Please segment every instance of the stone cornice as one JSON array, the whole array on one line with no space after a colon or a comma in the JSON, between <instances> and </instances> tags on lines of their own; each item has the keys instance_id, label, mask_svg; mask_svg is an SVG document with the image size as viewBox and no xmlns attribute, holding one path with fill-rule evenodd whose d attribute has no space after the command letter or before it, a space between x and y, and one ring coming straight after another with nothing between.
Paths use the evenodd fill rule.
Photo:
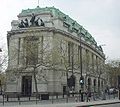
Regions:
<instances>
[{"instance_id":1,"label":"stone cornice","mask_svg":"<svg viewBox=\"0 0 120 107\"><path fill-rule=\"evenodd\" d=\"M6 35L10 36L18 34L29 33L33 33L42 32L40 31L44 32L48 32L59 33L67 37L71 38L71 39L76 41L79 42L80 42L80 37L79 36L77 37L68 32L62 31L64 30L57 29L54 27L31 27L27 28L21 28L18 30L14 30L8 31L8 34ZM105 60L105 56L103 52L102 54L101 50L100 52L94 47L86 42L82 40L81 39L82 44L94 51L99 55Z\"/></svg>"}]
</instances>

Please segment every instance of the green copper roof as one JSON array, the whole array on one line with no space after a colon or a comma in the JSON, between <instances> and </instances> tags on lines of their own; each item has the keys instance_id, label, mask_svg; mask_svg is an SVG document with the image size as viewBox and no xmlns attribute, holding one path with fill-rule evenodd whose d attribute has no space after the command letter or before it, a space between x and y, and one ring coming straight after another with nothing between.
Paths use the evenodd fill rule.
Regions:
<instances>
[{"instance_id":1,"label":"green copper roof","mask_svg":"<svg viewBox=\"0 0 120 107\"><path fill-rule=\"evenodd\" d=\"M90 42L91 45L95 45L100 51L102 51L97 45L97 43L93 37L92 37L90 33L79 24L74 20L72 19L67 15L62 12L58 9L57 9L54 7L50 7L40 8L39 6L33 9L29 9L23 10L22 11L18 16L25 16L33 14L31 13L37 14L48 13L52 15L52 16L60 19L64 21L63 22L67 24L68 25L68 29L70 32L74 32L73 31L77 33L80 31L80 34L81 32L84 36L85 40Z\"/></svg>"},{"instance_id":2,"label":"green copper roof","mask_svg":"<svg viewBox=\"0 0 120 107\"><path fill-rule=\"evenodd\" d=\"M31 13L37 14L46 13L50 13L54 16L58 16L63 14L62 12L60 13L61 12L57 9L53 7L49 7L41 8L39 6L33 9L30 9L22 10L22 12L18 15L22 16L31 15ZM65 15L66 14L64 14L64 15Z\"/></svg>"}]
</instances>

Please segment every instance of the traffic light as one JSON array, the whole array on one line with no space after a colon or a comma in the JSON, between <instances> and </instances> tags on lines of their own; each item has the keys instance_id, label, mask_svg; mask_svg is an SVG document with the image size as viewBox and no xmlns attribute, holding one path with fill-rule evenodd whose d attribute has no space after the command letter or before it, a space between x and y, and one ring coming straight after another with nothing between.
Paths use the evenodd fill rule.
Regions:
<instances>
[{"instance_id":1,"label":"traffic light","mask_svg":"<svg viewBox=\"0 0 120 107\"><path fill-rule=\"evenodd\" d=\"M84 78L82 77L80 77L80 82L79 80L80 85L83 85L84 83Z\"/></svg>"}]
</instances>

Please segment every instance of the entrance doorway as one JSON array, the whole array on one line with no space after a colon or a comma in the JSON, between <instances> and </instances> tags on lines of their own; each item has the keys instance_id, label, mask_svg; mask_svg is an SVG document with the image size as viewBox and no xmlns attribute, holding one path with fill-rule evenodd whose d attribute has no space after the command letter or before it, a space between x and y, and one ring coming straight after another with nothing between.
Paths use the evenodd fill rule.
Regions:
<instances>
[{"instance_id":1,"label":"entrance doorway","mask_svg":"<svg viewBox=\"0 0 120 107\"><path fill-rule=\"evenodd\" d=\"M63 94L67 94L67 91L66 86L63 86Z\"/></svg>"},{"instance_id":2,"label":"entrance doorway","mask_svg":"<svg viewBox=\"0 0 120 107\"><path fill-rule=\"evenodd\" d=\"M31 91L32 88L32 76L23 76L22 79L22 95L25 96L30 96L31 94L32 89Z\"/></svg>"}]
</instances>

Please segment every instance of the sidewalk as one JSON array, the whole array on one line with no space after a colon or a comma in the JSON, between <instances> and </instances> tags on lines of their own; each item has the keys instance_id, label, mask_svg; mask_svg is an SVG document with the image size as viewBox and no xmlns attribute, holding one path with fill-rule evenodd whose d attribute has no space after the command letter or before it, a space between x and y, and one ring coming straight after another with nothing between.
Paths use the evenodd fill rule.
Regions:
<instances>
[{"instance_id":1,"label":"sidewalk","mask_svg":"<svg viewBox=\"0 0 120 107\"><path fill-rule=\"evenodd\" d=\"M120 100L116 99L112 99L114 100L106 100L98 101L84 102L69 103L64 103L50 104L45 104L37 103L39 104L32 103L28 103L19 105L17 104L15 105L11 103L10 105L9 103L4 105L4 106L1 104L0 103L0 107L87 107L99 105L106 105L111 104L120 103Z\"/></svg>"}]
</instances>

